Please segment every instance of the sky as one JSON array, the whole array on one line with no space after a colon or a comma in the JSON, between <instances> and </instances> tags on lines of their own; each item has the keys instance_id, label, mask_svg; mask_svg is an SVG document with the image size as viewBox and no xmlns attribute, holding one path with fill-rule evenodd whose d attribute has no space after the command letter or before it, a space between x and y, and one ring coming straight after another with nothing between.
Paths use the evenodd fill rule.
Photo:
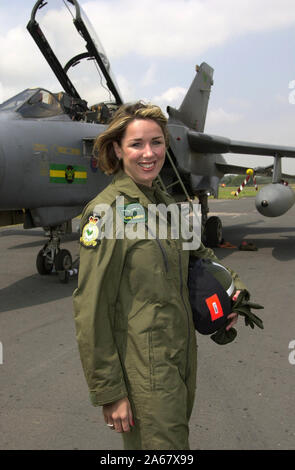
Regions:
<instances>
[{"instance_id":1,"label":"sky","mask_svg":"<svg viewBox=\"0 0 295 470\"><path fill-rule=\"evenodd\" d=\"M205 132L237 140L289 146L295 147L295 4L294 0L94 0L80 0L80 4L91 22L109 59L113 73L119 86L124 101L134 101L140 99L158 104L165 112L167 105L178 108L195 75L195 65L207 62L214 70L214 80L209 103ZM51 70L26 29L35 0L15 0L11 2L0 0L0 103L26 88L40 86L55 92L61 88ZM63 66L75 53L84 51L84 44L73 26L69 12L65 9L63 0L47 0L49 4L38 13L37 19ZM78 92L91 104L100 101L100 80L91 63L81 76L76 70L72 82L79 84ZM273 158L226 154L225 158L230 163L249 166L270 165ZM283 171L295 175L295 159L283 158Z\"/></svg>"}]
</instances>

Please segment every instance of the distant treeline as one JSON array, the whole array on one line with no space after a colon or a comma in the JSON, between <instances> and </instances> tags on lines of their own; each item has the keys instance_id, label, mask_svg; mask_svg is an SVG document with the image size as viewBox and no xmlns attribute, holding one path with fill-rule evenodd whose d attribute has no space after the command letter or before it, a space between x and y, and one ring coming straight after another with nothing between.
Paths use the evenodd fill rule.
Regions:
<instances>
[{"instance_id":1,"label":"distant treeline","mask_svg":"<svg viewBox=\"0 0 295 470\"><path fill-rule=\"evenodd\" d=\"M220 182L221 184L225 184L227 186L238 186L245 180L246 176L247 175L238 175L228 174L223 177ZM257 184L268 184L272 182L272 178L271 177L263 176L255 176ZM295 183L295 177L285 178L289 183ZM253 178L250 178L250 179L247 184L249 186L253 186Z\"/></svg>"}]
</instances>

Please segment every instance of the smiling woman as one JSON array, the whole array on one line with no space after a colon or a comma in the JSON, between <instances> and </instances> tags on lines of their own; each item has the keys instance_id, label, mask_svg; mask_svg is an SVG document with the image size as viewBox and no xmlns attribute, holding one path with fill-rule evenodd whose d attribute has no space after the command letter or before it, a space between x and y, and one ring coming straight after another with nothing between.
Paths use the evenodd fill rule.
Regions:
<instances>
[{"instance_id":1,"label":"smiling woman","mask_svg":"<svg viewBox=\"0 0 295 470\"><path fill-rule=\"evenodd\" d=\"M124 171L137 183L146 185L151 187L154 180L161 170L164 163L166 150L164 135L159 125L154 121L149 119L145 120L139 119L130 123L120 144L114 141L114 148L117 158L122 161Z\"/></svg>"},{"instance_id":2,"label":"smiling woman","mask_svg":"<svg viewBox=\"0 0 295 470\"><path fill-rule=\"evenodd\" d=\"M137 169L138 173L137 177L143 178L143 183L148 180L150 185L152 180L158 175L164 163L165 153L169 143L168 132L166 126L167 120L158 106L149 105L139 102L132 105L128 104L120 107L110 125L107 132L100 135L97 139L94 146L94 154L97 159L99 168L107 174L114 174L120 169L127 167L127 175L131 168L131 173L141 162L141 167ZM144 171L145 169L149 176L145 175Z\"/></svg>"},{"instance_id":3,"label":"smiling woman","mask_svg":"<svg viewBox=\"0 0 295 470\"><path fill-rule=\"evenodd\" d=\"M181 220L169 218L166 236L160 233L161 219L156 216L151 225L146 222L151 205L156 204L166 208L176 202L154 182L163 166L168 138L166 124L167 120L158 106L139 103L120 106L109 126L96 140L95 149L99 167L104 171L114 175L112 182L87 205L83 212L81 222L81 244L78 288L74 291L74 305L77 337L81 358L93 405L102 406L105 423L111 429L122 434L125 449L189 449L189 421L194 401L197 357L195 332L187 285L189 257L208 258L218 261L213 252L202 245L197 249L184 248L182 233L175 237L171 231ZM125 229L123 234L114 226L108 234L108 227L114 218ZM245 288L235 273L232 273L236 290ZM237 313L230 313L227 329L231 328L237 319Z\"/></svg>"}]
</instances>

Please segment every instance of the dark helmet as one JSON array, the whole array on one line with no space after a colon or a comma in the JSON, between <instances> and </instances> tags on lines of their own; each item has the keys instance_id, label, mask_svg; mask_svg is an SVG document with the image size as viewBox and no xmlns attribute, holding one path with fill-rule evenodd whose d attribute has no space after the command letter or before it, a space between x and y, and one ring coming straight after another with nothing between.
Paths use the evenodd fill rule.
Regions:
<instances>
[{"instance_id":1,"label":"dark helmet","mask_svg":"<svg viewBox=\"0 0 295 470\"><path fill-rule=\"evenodd\" d=\"M188 282L189 294L195 327L198 332L202 334L212 334L226 324L228 315L232 312L232 302L231 298L235 291L234 283L230 272L223 266L215 261L207 259L200 259L191 257L189 265Z\"/></svg>"}]
</instances>

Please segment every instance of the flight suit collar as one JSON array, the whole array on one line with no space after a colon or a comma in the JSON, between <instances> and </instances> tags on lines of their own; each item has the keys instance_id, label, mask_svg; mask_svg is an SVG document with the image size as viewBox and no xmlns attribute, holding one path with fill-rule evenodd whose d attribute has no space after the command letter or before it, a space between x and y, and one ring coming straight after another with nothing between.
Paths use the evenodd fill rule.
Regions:
<instances>
[{"instance_id":1,"label":"flight suit collar","mask_svg":"<svg viewBox=\"0 0 295 470\"><path fill-rule=\"evenodd\" d=\"M151 201L141 190L131 177L126 174L121 168L114 176L112 182L115 186L116 192L123 196L128 200L124 202L124 205L127 201L130 203L136 202L140 203L143 208L147 211L149 205L154 203L154 201ZM175 202L168 193L160 189L160 188L154 181L152 185L155 191L154 196L157 204L163 203L167 206L170 204ZM171 226L171 214L169 211L167 214L167 221ZM175 240L176 245L179 242ZM147 190L147 195L149 192Z\"/></svg>"},{"instance_id":2,"label":"flight suit collar","mask_svg":"<svg viewBox=\"0 0 295 470\"><path fill-rule=\"evenodd\" d=\"M147 197L140 189L130 176L127 175L124 171L120 169L114 176L113 183L118 191L129 199L136 199L143 207L148 208L148 204L151 204L151 201Z\"/></svg>"}]
</instances>

